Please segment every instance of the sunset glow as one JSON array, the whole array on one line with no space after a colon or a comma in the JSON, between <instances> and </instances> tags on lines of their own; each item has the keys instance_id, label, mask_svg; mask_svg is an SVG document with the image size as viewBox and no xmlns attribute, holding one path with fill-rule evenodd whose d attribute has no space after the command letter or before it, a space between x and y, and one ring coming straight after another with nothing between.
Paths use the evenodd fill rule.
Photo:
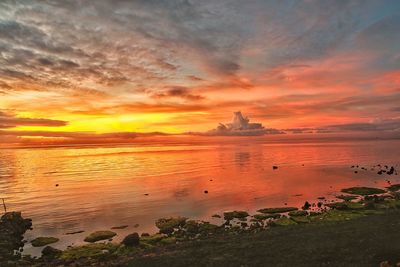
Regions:
<instances>
[{"instance_id":1,"label":"sunset glow","mask_svg":"<svg viewBox=\"0 0 400 267\"><path fill-rule=\"evenodd\" d=\"M147 133L160 132L168 134L203 133L215 128L219 122L229 122L234 111L240 110L254 121L263 123L265 127L289 134L306 132L321 135L326 132L376 135L376 130L386 132L389 137L399 137L400 70L400 30L400 4L396 1L347 2L329 1L281 1L275 2L255 1L251 6L243 2L201 3L181 1L102 1L86 5L74 2L1 1L0 6L0 134L2 144L18 144L28 137L50 137L72 139L82 136L122 133Z\"/></svg>"}]
</instances>

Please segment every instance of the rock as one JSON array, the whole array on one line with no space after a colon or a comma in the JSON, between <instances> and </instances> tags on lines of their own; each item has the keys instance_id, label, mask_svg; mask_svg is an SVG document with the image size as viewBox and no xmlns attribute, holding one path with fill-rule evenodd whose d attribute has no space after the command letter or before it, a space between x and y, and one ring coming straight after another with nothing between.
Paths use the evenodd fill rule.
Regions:
<instances>
[{"instance_id":1,"label":"rock","mask_svg":"<svg viewBox=\"0 0 400 267\"><path fill-rule=\"evenodd\" d=\"M287 214L290 216L296 217L299 216L304 216L308 215L308 212L304 210L299 210L295 211L292 211Z\"/></svg>"},{"instance_id":2,"label":"rock","mask_svg":"<svg viewBox=\"0 0 400 267\"><path fill-rule=\"evenodd\" d=\"M273 171L274 170L278 169L278 166L274 166L276 165L272 166Z\"/></svg>"},{"instance_id":3,"label":"rock","mask_svg":"<svg viewBox=\"0 0 400 267\"><path fill-rule=\"evenodd\" d=\"M272 225L281 226L285 226L294 225L298 224L296 222L286 217L283 217L279 219L273 222L272 221Z\"/></svg>"},{"instance_id":4,"label":"rock","mask_svg":"<svg viewBox=\"0 0 400 267\"><path fill-rule=\"evenodd\" d=\"M268 219L277 219L281 217L282 216L278 213L266 214L262 213L264 214L254 214L253 217L254 218L259 221L262 221Z\"/></svg>"},{"instance_id":5,"label":"rock","mask_svg":"<svg viewBox=\"0 0 400 267\"><path fill-rule=\"evenodd\" d=\"M221 216L217 214L215 214L210 217L217 218L221 218Z\"/></svg>"},{"instance_id":6,"label":"rock","mask_svg":"<svg viewBox=\"0 0 400 267\"><path fill-rule=\"evenodd\" d=\"M392 165L390 169L387 173L388 175L392 175L395 171L394 167Z\"/></svg>"},{"instance_id":7,"label":"rock","mask_svg":"<svg viewBox=\"0 0 400 267\"><path fill-rule=\"evenodd\" d=\"M130 234L125 237L121 243L129 247L138 246L140 242L139 234L135 232L135 233Z\"/></svg>"},{"instance_id":8,"label":"rock","mask_svg":"<svg viewBox=\"0 0 400 267\"><path fill-rule=\"evenodd\" d=\"M128 225L120 225L122 226L116 226L110 228L112 229L124 229L128 227Z\"/></svg>"},{"instance_id":9,"label":"rock","mask_svg":"<svg viewBox=\"0 0 400 267\"><path fill-rule=\"evenodd\" d=\"M86 231L80 230L79 231L67 232L66 231L65 235L70 235L77 234L85 232Z\"/></svg>"},{"instance_id":10,"label":"rock","mask_svg":"<svg viewBox=\"0 0 400 267\"><path fill-rule=\"evenodd\" d=\"M279 207L277 208L266 208L258 210L258 212L263 213L282 213L298 210L298 208L294 207Z\"/></svg>"},{"instance_id":11,"label":"rock","mask_svg":"<svg viewBox=\"0 0 400 267\"><path fill-rule=\"evenodd\" d=\"M235 218L239 219L241 218L245 218L249 216L249 214L245 211L232 211L228 212L224 212L224 219L227 220L233 220Z\"/></svg>"},{"instance_id":12,"label":"rock","mask_svg":"<svg viewBox=\"0 0 400 267\"><path fill-rule=\"evenodd\" d=\"M304 210L308 210L311 206L311 204L307 201L306 201L303 206L302 209Z\"/></svg>"},{"instance_id":13,"label":"rock","mask_svg":"<svg viewBox=\"0 0 400 267\"><path fill-rule=\"evenodd\" d=\"M97 231L92 233L83 240L86 242L88 242L93 243L102 240L106 240L111 238L118 234L114 233L116 232L108 231Z\"/></svg>"},{"instance_id":14,"label":"rock","mask_svg":"<svg viewBox=\"0 0 400 267\"><path fill-rule=\"evenodd\" d=\"M173 233L174 231L175 230L185 225L187 218L183 217L171 217L169 218L162 218L157 220L155 224L160 229L160 233L169 234Z\"/></svg>"},{"instance_id":15,"label":"rock","mask_svg":"<svg viewBox=\"0 0 400 267\"><path fill-rule=\"evenodd\" d=\"M386 192L387 191L378 188L362 187L352 187L350 188L342 189L341 192L342 192L355 195L366 195L381 194Z\"/></svg>"},{"instance_id":16,"label":"rock","mask_svg":"<svg viewBox=\"0 0 400 267\"><path fill-rule=\"evenodd\" d=\"M30 219L25 219L22 217L20 212L7 212L1 217L0 222L0 263L13 259L21 257L19 254L15 255L13 251L18 250L24 245L23 236L26 231L32 227L32 223Z\"/></svg>"},{"instance_id":17,"label":"rock","mask_svg":"<svg viewBox=\"0 0 400 267\"><path fill-rule=\"evenodd\" d=\"M350 195L338 195L340 196L336 196L336 198L341 199L346 201L350 201L358 198L356 197L358 196Z\"/></svg>"},{"instance_id":18,"label":"rock","mask_svg":"<svg viewBox=\"0 0 400 267\"><path fill-rule=\"evenodd\" d=\"M42 257L50 259L58 258L62 253L62 251L58 249L54 248L50 246L46 246L42 251Z\"/></svg>"},{"instance_id":19,"label":"rock","mask_svg":"<svg viewBox=\"0 0 400 267\"><path fill-rule=\"evenodd\" d=\"M52 237L38 237L31 241L32 246L35 247L40 247L54 243L58 242L59 240L58 238Z\"/></svg>"},{"instance_id":20,"label":"rock","mask_svg":"<svg viewBox=\"0 0 400 267\"><path fill-rule=\"evenodd\" d=\"M388 190L392 192L399 191L400 189L400 184L394 184L386 188L388 189Z\"/></svg>"},{"instance_id":21,"label":"rock","mask_svg":"<svg viewBox=\"0 0 400 267\"><path fill-rule=\"evenodd\" d=\"M137 224L136 224L135 223L134 228L137 228L141 225Z\"/></svg>"},{"instance_id":22,"label":"rock","mask_svg":"<svg viewBox=\"0 0 400 267\"><path fill-rule=\"evenodd\" d=\"M205 190L204 193L207 194L208 194L208 190Z\"/></svg>"}]
</instances>

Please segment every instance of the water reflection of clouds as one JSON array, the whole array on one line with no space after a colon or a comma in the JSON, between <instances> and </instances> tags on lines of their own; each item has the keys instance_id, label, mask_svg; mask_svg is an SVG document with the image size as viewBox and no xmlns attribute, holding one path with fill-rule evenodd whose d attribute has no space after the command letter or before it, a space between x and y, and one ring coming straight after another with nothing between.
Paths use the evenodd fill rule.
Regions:
<instances>
[{"instance_id":1,"label":"water reflection of clouds","mask_svg":"<svg viewBox=\"0 0 400 267\"><path fill-rule=\"evenodd\" d=\"M235 155L235 161L236 165L242 167L246 166L250 163L251 155L249 152L236 152Z\"/></svg>"}]
</instances>

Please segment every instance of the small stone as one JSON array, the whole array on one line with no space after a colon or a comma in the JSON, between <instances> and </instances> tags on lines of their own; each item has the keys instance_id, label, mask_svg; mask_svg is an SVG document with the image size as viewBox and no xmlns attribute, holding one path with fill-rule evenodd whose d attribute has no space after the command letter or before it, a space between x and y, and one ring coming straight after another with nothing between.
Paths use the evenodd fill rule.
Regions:
<instances>
[{"instance_id":1,"label":"small stone","mask_svg":"<svg viewBox=\"0 0 400 267\"><path fill-rule=\"evenodd\" d=\"M278 169L278 166L273 165L275 166L272 167L274 171L275 170Z\"/></svg>"},{"instance_id":2,"label":"small stone","mask_svg":"<svg viewBox=\"0 0 400 267\"><path fill-rule=\"evenodd\" d=\"M307 201L306 201L303 206L302 209L304 210L308 210L311 206L311 204Z\"/></svg>"},{"instance_id":3,"label":"small stone","mask_svg":"<svg viewBox=\"0 0 400 267\"><path fill-rule=\"evenodd\" d=\"M205 190L204 193L207 194L208 194L208 190Z\"/></svg>"}]
</instances>

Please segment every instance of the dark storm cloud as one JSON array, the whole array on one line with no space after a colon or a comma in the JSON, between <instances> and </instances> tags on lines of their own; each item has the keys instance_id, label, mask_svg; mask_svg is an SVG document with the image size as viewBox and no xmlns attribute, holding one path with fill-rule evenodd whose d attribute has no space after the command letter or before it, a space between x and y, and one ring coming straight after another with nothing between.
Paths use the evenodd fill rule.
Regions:
<instances>
[{"instance_id":1,"label":"dark storm cloud","mask_svg":"<svg viewBox=\"0 0 400 267\"><path fill-rule=\"evenodd\" d=\"M204 97L200 95L192 94L188 88L181 86L171 86L173 87L168 87L165 91L152 95L153 98L168 98L175 97L182 98L188 100L192 100L192 101L204 99Z\"/></svg>"}]
</instances>

